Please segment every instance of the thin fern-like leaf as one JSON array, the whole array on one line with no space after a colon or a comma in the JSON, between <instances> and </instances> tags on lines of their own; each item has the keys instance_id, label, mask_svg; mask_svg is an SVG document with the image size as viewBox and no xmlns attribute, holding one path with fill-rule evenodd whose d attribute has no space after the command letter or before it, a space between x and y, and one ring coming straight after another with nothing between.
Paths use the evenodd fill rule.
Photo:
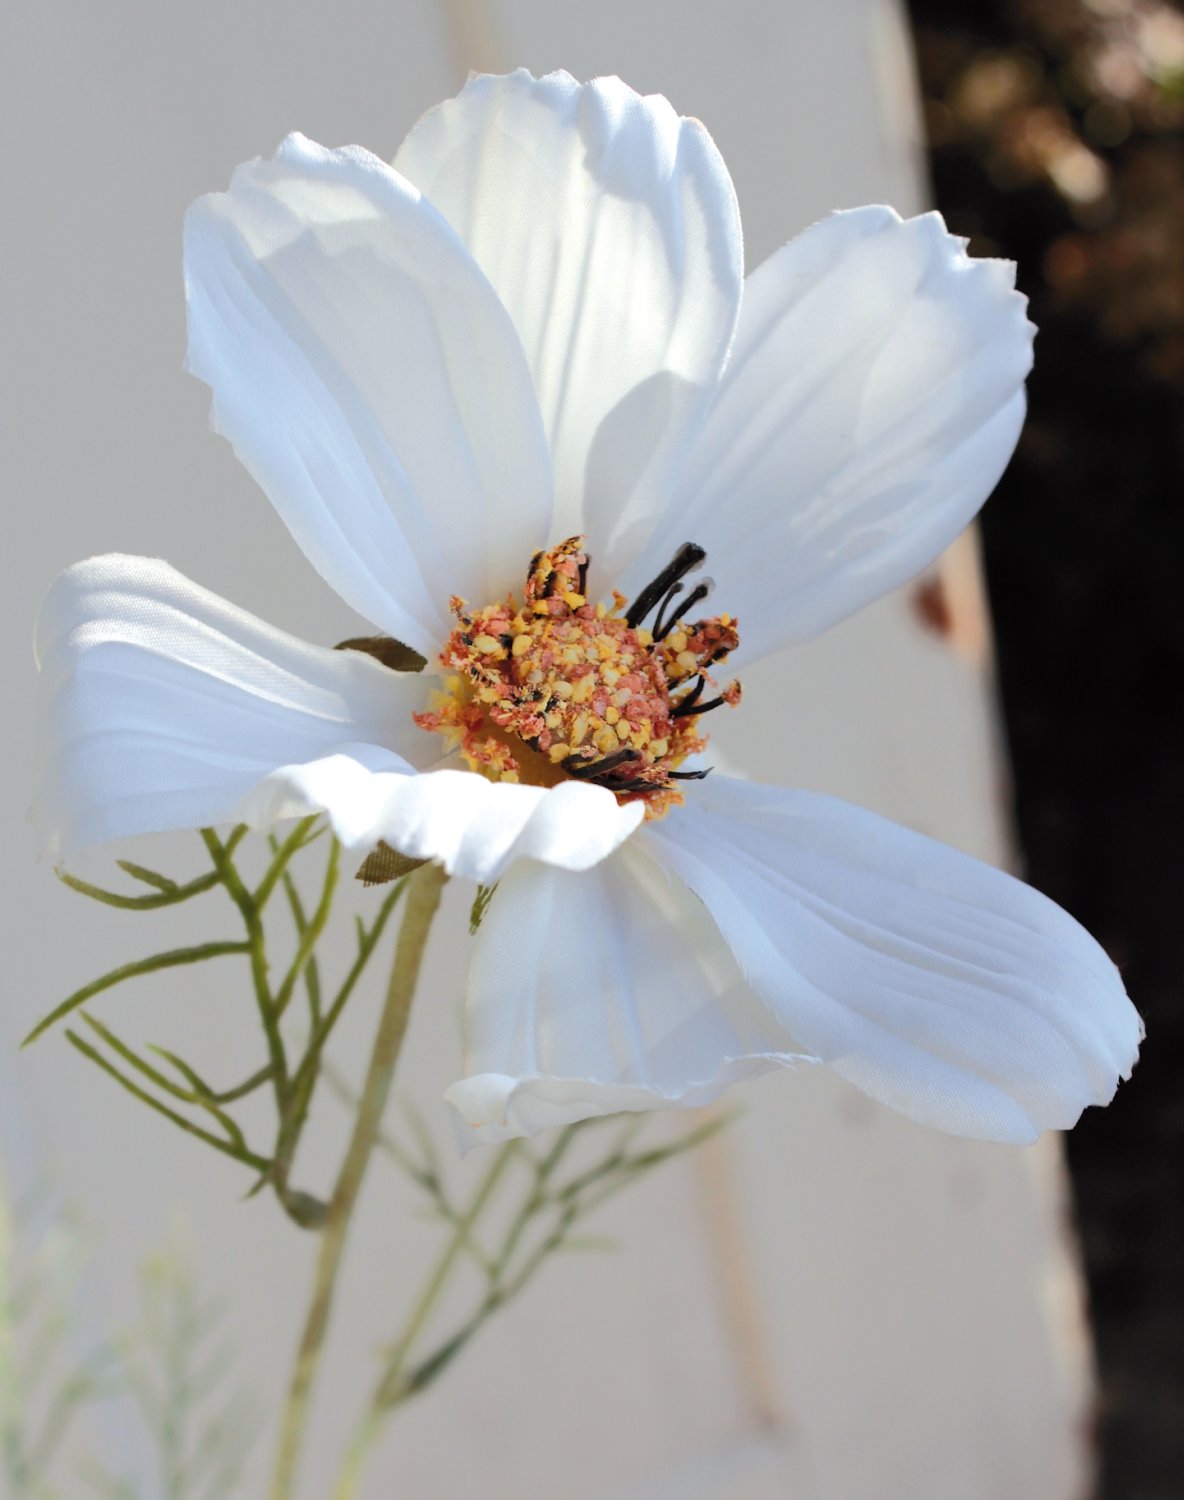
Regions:
<instances>
[{"instance_id":1,"label":"thin fern-like leaf","mask_svg":"<svg viewBox=\"0 0 1184 1500\"><path fill-rule=\"evenodd\" d=\"M177 967L186 966L217 957L251 952L250 944L242 941L211 942L196 946L172 950L123 965L77 990L40 1021L24 1039L22 1046L30 1045L55 1024L97 995L129 979Z\"/></svg>"}]
</instances>

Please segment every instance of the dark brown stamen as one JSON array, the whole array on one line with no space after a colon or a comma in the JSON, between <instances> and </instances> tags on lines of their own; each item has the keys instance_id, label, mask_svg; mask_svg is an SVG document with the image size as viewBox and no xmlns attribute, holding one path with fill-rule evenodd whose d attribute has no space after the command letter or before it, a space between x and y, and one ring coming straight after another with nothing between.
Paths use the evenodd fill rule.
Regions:
<instances>
[{"instance_id":1,"label":"dark brown stamen","mask_svg":"<svg viewBox=\"0 0 1184 1500\"><path fill-rule=\"evenodd\" d=\"M719 661L725 660L729 653L729 647L721 646L704 659L702 664L705 669ZM705 622L701 621L692 626L685 627L690 635L704 628Z\"/></svg>"},{"instance_id":2,"label":"dark brown stamen","mask_svg":"<svg viewBox=\"0 0 1184 1500\"><path fill-rule=\"evenodd\" d=\"M694 684L671 708L670 715L672 719L701 711L696 706L705 688L705 678L700 674Z\"/></svg>"},{"instance_id":3,"label":"dark brown stamen","mask_svg":"<svg viewBox=\"0 0 1184 1500\"><path fill-rule=\"evenodd\" d=\"M578 755L567 756L562 762L564 770L573 777L588 779L601 776L628 761L635 761L641 758L638 750L626 748L598 759L587 759Z\"/></svg>"},{"instance_id":4,"label":"dark brown stamen","mask_svg":"<svg viewBox=\"0 0 1184 1500\"><path fill-rule=\"evenodd\" d=\"M640 593L626 612L625 619L628 625L635 629L659 602L665 598L675 584L704 561L706 553L702 547L688 542L681 547L667 566Z\"/></svg>"},{"instance_id":5,"label":"dark brown stamen","mask_svg":"<svg viewBox=\"0 0 1184 1500\"><path fill-rule=\"evenodd\" d=\"M701 780L706 778L711 773L712 767L690 771L671 771L667 773L668 777L673 780Z\"/></svg>"},{"instance_id":6,"label":"dark brown stamen","mask_svg":"<svg viewBox=\"0 0 1184 1500\"><path fill-rule=\"evenodd\" d=\"M636 778L625 781L606 778L603 782L598 783L614 793L655 792L665 789L665 782L648 780L643 778Z\"/></svg>"},{"instance_id":7,"label":"dark brown stamen","mask_svg":"<svg viewBox=\"0 0 1184 1500\"><path fill-rule=\"evenodd\" d=\"M667 609L672 606L673 602L684 590L684 583L676 582L664 597L658 607L653 633L654 640L659 641L664 638L666 631L664 627ZM677 613L671 616L671 626L677 617Z\"/></svg>"},{"instance_id":8,"label":"dark brown stamen","mask_svg":"<svg viewBox=\"0 0 1184 1500\"><path fill-rule=\"evenodd\" d=\"M711 580L704 580L691 593L672 613L667 620L666 608L677 592L681 592L682 587L681 583L668 595L659 612L653 635L656 642L664 640L673 630L687 610L707 597L712 586Z\"/></svg>"},{"instance_id":9,"label":"dark brown stamen","mask_svg":"<svg viewBox=\"0 0 1184 1500\"><path fill-rule=\"evenodd\" d=\"M721 695L698 705L693 711L698 715L705 714L723 705L726 699ZM674 717L677 710L671 715Z\"/></svg>"}]
</instances>

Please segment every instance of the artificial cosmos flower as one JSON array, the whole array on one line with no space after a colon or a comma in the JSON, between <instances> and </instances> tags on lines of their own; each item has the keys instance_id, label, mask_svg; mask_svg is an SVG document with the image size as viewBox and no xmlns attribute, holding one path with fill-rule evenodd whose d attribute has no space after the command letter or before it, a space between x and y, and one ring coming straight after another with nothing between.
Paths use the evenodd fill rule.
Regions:
<instances>
[{"instance_id":1,"label":"artificial cosmos flower","mask_svg":"<svg viewBox=\"0 0 1184 1500\"><path fill-rule=\"evenodd\" d=\"M757 658L808 639L919 572L962 530L999 479L1021 430L1032 332L1008 262L969 259L935 213L904 221L884 206L832 214L743 277L740 220L728 172L704 127L620 83L479 75L415 126L390 167L358 147L328 151L296 134L191 208L184 231L190 369L213 389L212 416L325 580L381 634L348 650L303 643L210 594L160 561L108 555L76 565L53 586L38 631L48 734L42 811L59 849L141 832L243 821L259 826L320 810L359 858L382 844L496 889L475 942L468 982L464 1074L446 1096L480 1139L499 1140L596 1114L708 1101L730 1082L808 1057L915 1120L969 1136L1024 1143L1108 1100L1134 1063L1142 1028L1114 967L1091 937L1056 905L1006 874L834 798L705 774L712 715L744 712L737 673ZM395 670L395 640L426 659L422 672Z\"/></svg>"}]
</instances>

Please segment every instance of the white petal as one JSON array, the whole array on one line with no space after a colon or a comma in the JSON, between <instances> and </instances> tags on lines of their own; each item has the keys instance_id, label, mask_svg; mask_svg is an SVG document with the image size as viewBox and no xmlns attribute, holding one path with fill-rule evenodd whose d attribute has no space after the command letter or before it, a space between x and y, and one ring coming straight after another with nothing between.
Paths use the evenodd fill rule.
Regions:
<instances>
[{"instance_id":1,"label":"white petal","mask_svg":"<svg viewBox=\"0 0 1184 1500\"><path fill-rule=\"evenodd\" d=\"M1143 1029L1113 964L1089 934L1049 899L1000 871L863 810L827 797L713 777L696 789L695 802L646 830L645 842L699 894L731 945L749 981L799 1043L871 1096L918 1121L954 1133L997 1141L1030 1142L1044 1129L1071 1127L1086 1105L1107 1103L1134 1063Z\"/></svg>"},{"instance_id":2,"label":"white petal","mask_svg":"<svg viewBox=\"0 0 1184 1500\"><path fill-rule=\"evenodd\" d=\"M831 215L782 248L748 278L734 349L716 400L671 507L641 563L621 586L631 594L688 538L706 547L716 607L739 615L743 657L749 659L815 635L920 572L962 530L994 488L1012 453L1024 416L1023 381L1030 367L1032 331L1010 262L969 258L936 213L902 222L891 209L873 207Z\"/></svg>"},{"instance_id":3,"label":"white petal","mask_svg":"<svg viewBox=\"0 0 1184 1500\"><path fill-rule=\"evenodd\" d=\"M498 885L479 931L471 968L466 1018L465 1078L445 1093L466 1125L488 1143L593 1116L707 1102L731 1082L795 1060L791 1041L770 1011L744 984L735 960L699 902L634 842L581 876L521 863Z\"/></svg>"},{"instance_id":4,"label":"white petal","mask_svg":"<svg viewBox=\"0 0 1184 1500\"><path fill-rule=\"evenodd\" d=\"M410 714L425 703L429 683L418 675L393 673L365 654L315 647L277 630L194 584L161 561L116 555L91 559L70 569L54 583L39 619L37 648L43 699L43 777L38 813L55 845L67 848L137 833L197 827L227 821L246 792L279 765L314 758L350 742L369 741L376 765L406 770L411 758L434 755L434 738L415 727Z\"/></svg>"},{"instance_id":5,"label":"white petal","mask_svg":"<svg viewBox=\"0 0 1184 1500\"><path fill-rule=\"evenodd\" d=\"M523 69L506 77L473 76L459 96L429 112L412 131L395 159L396 168L417 185L458 231L510 311L526 349L551 445L556 487L555 538L586 531L599 576L610 581L651 528L718 379L735 323L743 271L739 213L726 167L700 123L679 117L662 96L640 97L614 77L581 85L561 71L536 80Z\"/></svg>"},{"instance_id":6,"label":"white petal","mask_svg":"<svg viewBox=\"0 0 1184 1500\"><path fill-rule=\"evenodd\" d=\"M237 169L228 192L199 199L187 216L185 242L191 370L214 389L213 419L268 494L310 560L343 598L380 627L431 657L447 632L450 594L483 604L519 582L533 549L544 544L550 517L549 460L529 373L508 314L452 230L406 181L360 147L330 152L294 134L271 162L254 161Z\"/></svg>"},{"instance_id":7,"label":"white petal","mask_svg":"<svg viewBox=\"0 0 1184 1500\"><path fill-rule=\"evenodd\" d=\"M569 870L585 870L607 857L635 831L643 815L640 805L623 806L605 789L567 781L549 789L494 782L470 771L444 770L412 775L371 769L376 763L363 749L352 747L346 752L306 765L283 767L263 782L239 807L236 816L256 827L326 809L339 839L349 850L367 854L381 839L408 856L441 862L448 872L486 885L498 880L514 861L535 861Z\"/></svg>"}]
</instances>

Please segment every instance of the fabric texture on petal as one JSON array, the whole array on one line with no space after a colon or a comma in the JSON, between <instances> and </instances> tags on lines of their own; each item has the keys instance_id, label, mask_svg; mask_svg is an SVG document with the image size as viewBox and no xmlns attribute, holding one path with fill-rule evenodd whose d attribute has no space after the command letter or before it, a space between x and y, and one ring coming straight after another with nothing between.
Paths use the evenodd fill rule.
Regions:
<instances>
[{"instance_id":1,"label":"fabric texture on petal","mask_svg":"<svg viewBox=\"0 0 1184 1500\"><path fill-rule=\"evenodd\" d=\"M236 817L257 827L324 809L338 838L350 851L366 854L381 840L410 857L439 861L449 873L487 885L497 881L514 862L524 860L574 871L588 869L607 857L637 829L643 815L639 805L623 806L605 789L568 781L551 788L492 782L474 772L443 769L412 775L386 772L366 746L347 746L339 753L308 764L282 767L258 785L238 806Z\"/></svg>"},{"instance_id":2,"label":"fabric texture on petal","mask_svg":"<svg viewBox=\"0 0 1184 1500\"><path fill-rule=\"evenodd\" d=\"M79 563L55 581L40 615L37 643L43 701L43 778L37 814L58 847L70 848L126 835L204 826L229 820L245 793L271 771L296 760L310 760L346 743L369 741L375 764L403 771L432 750L431 738L415 727L410 714L425 703L429 684L419 675L393 673L366 655L308 645L222 600L156 559L111 555Z\"/></svg>"},{"instance_id":3,"label":"fabric texture on petal","mask_svg":"<svg viewBox=\"0 0 1184 1500\"><path fill-rule=\"evenodd\" d=\"M706 130L696 121L678 117L664 97L639 96L614 77L581 85L561 71L537 80L523 69L508 76L473 76L458 97L431 110L413 129L395 159L395 166L425 194L457 230L507 306L524 344L550 441L556 488L555 539L586 531L600 585L609 584L651 529L717 383L735 325L743 275L740 221L730 177Z\"/></svg>"},{"instance_id":4,"label":"fabric texture on petal","mask_svg":"<svg viewBox=\"0 0 1184 1500\"><path fill-rule=\"evenodd\" d=\"M484 603L517 583L531 553L548 536L551 498L549 458L529 371L509 316L455 233L409 183L357 146L331 152L293 134L272 160L247 163L235 172L229 191L201 198L188 212L185 235L185 271L189 313L189 368L213 389L212 419L265 490L308 557L336 591L366 618L430 658L449 630L448 601L453 593Z\"/></svg>"},{"instance_id":5,"label":"fabric texture on petal","mask_svg":"<svg viewBox=\"0 0 1184 1500\"><path fill-rule=\"evenodd\" d=\"M484 1142L502 1141L592 1116L708 1102L730 1083L803 1058L792 1056L792 1042L772 1012L746 986L730 951L696 898L646 853L639 838L585 875L520 863L498 884L478 934L471 967L465 1026L465 1077L445 1093L463 1122Z\"/></svg>"},{"instance_id":6,"label":"fabric texture on petal","mask_svg":"<svg viewBox=\"0 0 1184 1500\"><path fill-rule=\"evenodd\" d=\"M970 258L934 212L904 222L889 208L870 207L831 215L779 250L748 278L735 344L713 407L668 511L644 556L620 585L630 594L660 567L676 545L689 539L706 547L718 606L740 617L741 645L735 659L750 659L816 635L921 571L956 537L990 494L1009 460L1022 425L1033 334L1010 262Z\"/></svg>"},{"instance_id":7,"label":"fabric texture on petal","mask_svg":"<svg viewBox=\"0 0 1184 1500\"><path fill-rule=\"evenodd\" d=\"M646 830L644 843L700 896L731 946L748 980L798 1042L866 1093L915 1120L957 1134L1012 1143L1031 1142L1044 1129L1070 1127L1088 1104L1106 1104L1134 1064L1143 1029L1114 966L1090 935L1050 900L1001 871L851 805L817 794L759 786L716 776L696 788L695 804Z\"/></svg>"}]
</instances>

